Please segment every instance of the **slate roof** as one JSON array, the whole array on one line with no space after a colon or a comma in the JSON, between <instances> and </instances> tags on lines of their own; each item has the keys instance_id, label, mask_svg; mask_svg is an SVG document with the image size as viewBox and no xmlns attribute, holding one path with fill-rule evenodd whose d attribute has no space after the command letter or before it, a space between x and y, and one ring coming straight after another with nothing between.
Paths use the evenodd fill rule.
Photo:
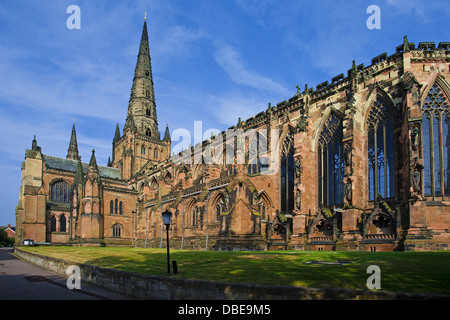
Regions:
<instances>
[{"instance_id":1,"label":"slate roof","mask_svg":"<svg viewBox=\"0 0 450 320\"><path fill-rule=\"evenodd\" d=\"M69 159L62 158L46 155L42 155L46 168L50 168L55 169L67 171L75 173L77 168L78 161ZM101 177L116 179L122 179L119 169L110 167L98 166L99 172ZM82 163L83 173L86 174L88 166L88 163Z\"/></svg>"}]
</instances>

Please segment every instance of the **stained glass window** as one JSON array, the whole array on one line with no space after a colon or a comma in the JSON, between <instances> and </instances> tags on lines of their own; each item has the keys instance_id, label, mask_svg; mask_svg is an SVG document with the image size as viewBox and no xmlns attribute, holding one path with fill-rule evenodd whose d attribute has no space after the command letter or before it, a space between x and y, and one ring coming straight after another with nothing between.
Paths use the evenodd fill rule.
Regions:
<instances>
[{"instance_id":1,"label":"stained glass window","mask_svg":"<svg viewBox=\"0 0 450 320\"><path fill-rule=\"evenodd\" d=\"M423 172L424 174L424 194L433 197L446 195L450 195L450 179L449 148L450 144L449 133L449 126L450 120L449 107L441 90L438 86L434 85L430 90L422 108L423 115L422 120L422 152L424 168Z\"/></svg>"},{"instance_id":2,"label":"stained glass window","mask_svg":"<svg viewBox=\"0 0 450 320\"><path fill-rule=\"evenodd\" d=\"M287 147L281 158L281 212L289 212L294 210L294 149L292 145Z\"/></svg>"},{"instance_id":3,"label":"stained glass window","mask_svg":"<svg viewBox=\"0 0 450 320\"><path fill-rule=\"evenodd\" d=\"M319 140L318 156L319 164L319 170L318 174L319 180L319 202L326 206L341 205L344 203L344 170L345 166L344 162L343 131L342 120L337 116L332 114L328 120L324 124Z\"/></svg>"},{"instance_id":4,"label":"stained glass window","mask_svg":"<svg viewBox=\"0 0 450 320\"><path fill-rule=\"evenodd\" d=\"M61 215L59 220L60 228L60 232L66 232L66 219L65 215Z\"/></svg>"},{"instance_id":5,"label":"stained glass window","mask_svg":"<svg viewBox=\"0 0 450 320\"><path fill-rule=\"evenodd\" d=\"M51 201L66 203L70 203L71 202L72 194L70 186L65 181L61 180L52 184L51 189Z\"/></svg>"},{"instance_id":6,"label":"stained glass window","mask_svg":"<svg viewBox=\"0 0 450 320\"><path fill-rule=\"evenodd\" d=\"M368 157L369 179L369 200L374 200L379 194L385 198L391 198L395 197L395 153L394 149L395 145L394 136L394 117L393 112L380 97L374 103L368 118Z\"/></svg>"}]
</instances>

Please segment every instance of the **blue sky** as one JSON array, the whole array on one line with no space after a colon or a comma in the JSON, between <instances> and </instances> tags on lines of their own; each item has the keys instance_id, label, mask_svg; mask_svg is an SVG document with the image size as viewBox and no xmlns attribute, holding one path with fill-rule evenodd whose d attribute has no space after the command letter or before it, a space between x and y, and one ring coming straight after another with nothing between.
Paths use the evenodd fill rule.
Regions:
<instances>
[{"instance_id":1,"label":"blue sky","mask_svg":"<svg viewBox=\"0 0 450 320\"><path fill-rule=\"evenodd\" d=\"M87 1L73 0L1 0L0 7L0 175L2 179L0 186L0 225L15 224L15 209L18 200L21 161L35 134L44 154L65 157L68 149L73 118L76 123L79 150L83 161L89 161L91 150L95 149L98 163L106 166L116 125L124 125L144 18L144 12L148 12L148 24L159 128L162 133L168 123L172 133L178 127L193 132L194 121L203 120L203 131L213 128L223 130L237 123L238 116L244 120L266 109L269 102L274 105L293 96L297 85L312 87L350 69L352 60L369 66L372 58L382 53L393 54L405 35L413 43L450 41L447 29L450 13L447 1L391 0L378 1L318 0L104 0ZM81 10L81 30L69 30L65 24L69 16L65 11L69 5L78 5ZM381 8L381 30L369 30L365 24L370 15L366 11L371 4Z\"/></svg>"}]
</instances>

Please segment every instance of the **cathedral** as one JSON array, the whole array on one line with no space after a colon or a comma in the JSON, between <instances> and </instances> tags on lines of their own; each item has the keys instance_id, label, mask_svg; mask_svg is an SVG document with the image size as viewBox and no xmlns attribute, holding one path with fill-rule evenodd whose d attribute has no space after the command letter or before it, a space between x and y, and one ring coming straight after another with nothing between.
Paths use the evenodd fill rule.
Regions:
<instances>
[{"instance_id":1,"label":"cathedral","mask_svg":"<svg viewBox=\"0 0 450 320\"><path fill-rule=\"evenodd\" d=\"M173 154L169 126L160 136L155 100L147 26L145 21L143 28L125 124L122 130L118 123L112 141L112 155L106 166L98 166L94 149L89 162L81 162L78 152L75 122L73 126L66 159L47 155L34 136L21 167L22 177L16 216L16 245L22 245L28 238L41 245L165 247L166 231L161 214L168 210L173 216L168 232L171 248L203 250L327 250L350 251L406 251L449 250L450 239L450 42L421 42L417 46L405 37L392 55L385 53L373 58L369 66L353 63L348 70L312 88L297 88L297 94L245 120L238 119L236 125L177 154Z\"/></svg>"}]
</instances>

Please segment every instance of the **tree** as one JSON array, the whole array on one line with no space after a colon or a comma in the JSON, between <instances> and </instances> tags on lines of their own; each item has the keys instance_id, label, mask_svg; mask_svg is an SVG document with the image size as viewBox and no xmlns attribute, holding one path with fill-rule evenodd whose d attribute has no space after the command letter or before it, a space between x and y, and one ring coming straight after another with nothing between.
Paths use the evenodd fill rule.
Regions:
<instances>
[{"instance_id":1,"label":"tree","mask_svg":"<svg viewBox=\"0 0 450 320\"><path fill-rule=\"evenodd\" d=\"M14 243L14 238L9 238L8 235L5 230L1 229L0 230L0 247L8 246L12 246Z\"/></svg>"}]
</instances>

